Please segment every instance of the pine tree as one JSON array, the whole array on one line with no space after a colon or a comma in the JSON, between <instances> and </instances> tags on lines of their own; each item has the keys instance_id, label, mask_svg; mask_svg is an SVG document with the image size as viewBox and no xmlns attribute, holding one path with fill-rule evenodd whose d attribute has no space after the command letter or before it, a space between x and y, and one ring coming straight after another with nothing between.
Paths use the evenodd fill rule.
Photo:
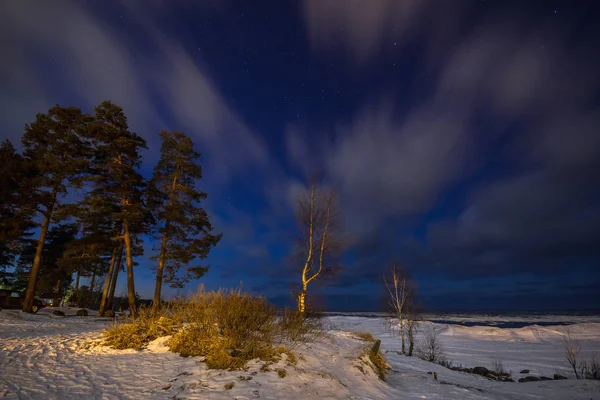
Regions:
<instances>
[{"instance_id":1,"label":"pine tree","mask_svg":"<svg viewBox=\"0 0 600 400\"><path fill-rule=\"evenodd\" d=\"M123 239L126 258L129 306L132 316L136 313L133 265L132 237L146 230L148 214L142 200L145 189L145 180L137 170L141 162L141 150L147 147L144 139L129 130L126 117L121 107L114 104L108 100L95 107L95 120L90 131L95 147L93 166L95 173L92 186L91 196L98 198L104 198L107 204L115 205L112 215L113 223L122 225L122 234L117 237Z\"/></svg>"},{"instance_id":2,"label":"pine tree","mask_svg":"<svg viewBox=\"0 0 600 400\"><path fill-rule=\"evenodd\" d=\"M32 312L32 305L36 289L36 285L42 259L42 253L48 230L57 213L60 209L62 197L67 193L70 187L81 185L83 176L88 173L88 159L90 152L89 142L84 138L89 120L88 116L82 113L78 108L54 106L45 114L38 114L34 122L26 126L22 141L24 148L24 156L26 160L36 171L36 176L31 182L31 187L34 188L33 204L42 217L41 228L23 306L23 312Z\"/></svg>"},{"instance_id":3,"label":"pine tree","mask_svg":"<svg viewBox=\"0 0 600 400\"><path fill-rule=\"evenodd\" d=\"M18 153L10 141L6 140L0 146L0 192L0 271L6 266L12 265L16 257L28 242L28 238L33 235L30 231L35 225L32 220L33 212L31 205L31 191L30 180L34 175L32 170Z\"/></svg>"},{"instance_id":4,"label":"pine tree","mask_svg":"<svg viewBox=\"0 0 600 400\"><path fill-rule=\"evenodd\" d=\"M82 236L68 243L64 255L60 261L61 265L69 269L77 274L74 292L78 304L81 299L78 298L79 288L79 281L81 276L89 277L99 273L104 274L109 268L109 263L111 251L114 246L109 234L103 233L101 225L93 225L89 227L80 224L79 229Z\"/></svg>"},{"instance_id":5,"label":"pine tree","mask_svg":"<svg viewBox=\"0 0 600 400\"><path fill-rule=\"evenodd\" d=\"M76 269L78 278L82 272L86 275L90 274L95 270L106 271L108 276L104 283L105 288L102 292L99 310L99 316L103 315L105 309L109 286L114 270L117 250L121 245L122 239L117 239L121 234L122 222L113 220L113 215L120 210L118 200L100 190L91 190L79 205L75 214L81 227L82 236L78 241L77 249L71 249L75 258L93 258L93 260L104 260L102 265L92 262L85 262ZM79 285L77 280L75 293L77 294ZM96 175L94 175L91 182L95 181Z\"/></svg>"},{"instance_id":6,"label":"pine tree","mask_svg":"<svg viewBox=\"0 0 600 400\"><path fill-rule=\"evenodd\" d=\"M200 206L200 202L207 197L206 193L197 190L194 183L202 177L201 167L198 161L200 154L194 150L192 140L181 132L172 132L162 131L160 135L162 140L161 156L155 168L149 187L149 204L159 224L158 233L160 241L159 253L152 258L158 261L155 291L153 303L154 307L159 307L163 280L173 287L181 287L191 279L199 279L207 272L208 266L189 265L195 259L205 259L209 252L220 240L222 234L214 235L207 213ZM179 275L178 273L183 266L185 273Z\"/></svg>"},{"instance_id":7,"label":"pine tree","mask_svg":"<svg viewBox=\"0 0 600 400\"><path fill-rule=\"evenodd\" d=\"M73 270L70 264L62 262L67 248L75 239L77 231L76 225L72 224L61 224L52 226L47 235L43 248L40 267L36 285L37 290L44 295L53 295L55 305L57 305L58 299L61 298L64 291L71 283ZM36 255L37 244L33 242L26 247L19 258L18 265L18 270L24 272L32 268L32 262Z\"/></svg>"}]
</instances>

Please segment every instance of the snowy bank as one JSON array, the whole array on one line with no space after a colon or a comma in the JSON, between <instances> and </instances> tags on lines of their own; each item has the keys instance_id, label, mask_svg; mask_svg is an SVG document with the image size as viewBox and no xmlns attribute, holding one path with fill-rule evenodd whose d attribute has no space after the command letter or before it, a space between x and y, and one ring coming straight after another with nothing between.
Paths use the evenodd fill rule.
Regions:
<instances>
[{"instance_id":1,"label":"snowy bank","mask_svg":"<svg viewBox=\"0 0 600 400\"><path fill-rule=\"evenodd\" d=\"M49 307L34 315L22 314L16 310L0 311L0 397L8 399L77 399L82 398L125 399L334 399L600 399L600 382L570 380L521 383L494 382L480 376L450 370L416 358L397 355L398 339L388 334L381 319L350 317L328 317L332 328L325 337L293 350L299 360L294 364L284 356L279 362L266 366L264 362L252 361L244 371L208 370L199 357L185 358L169 352L165 345L166 338L159 338L142 351L128 350L119 351L96 345L110 320L93 317L74 317L76 309L62 309L68 317L58 319L48 317L52 311ZM448 325L436 327L443 330L442 342L450 359L468 366L482 365L487 366L495 359L501 359L509 369L530 368L535 375L565 367L559 340L565 327L550 327L513 330L485 327L460 327ZM368 331L382 341L382 349L392 368L385 383L380 380L361 355L370 344L358 339L348 331ZM571 326L577 337L585 339L587 348L600 350L600 328L598 324L589 323ZM438 372L437 382L428 372Z\"/></svg>"}]
</instances>

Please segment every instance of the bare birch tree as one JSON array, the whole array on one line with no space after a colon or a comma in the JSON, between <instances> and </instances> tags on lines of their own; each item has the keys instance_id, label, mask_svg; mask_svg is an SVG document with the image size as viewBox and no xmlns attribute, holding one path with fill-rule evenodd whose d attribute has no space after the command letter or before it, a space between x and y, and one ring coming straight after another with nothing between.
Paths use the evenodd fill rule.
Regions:
<instances>
[{"instance_id":1,"label":"bare birch tree","mask_svg":"<svg viewBox=\"0 0 600 400\"><path fill-rule=\"evenodd\" d=\"M407 320L406 321L408 307L412 300L413 289L407 279L406 273L394 264L391 268L391 276L388 278L384 278L385 285L389 298L388 302L391 309L394 314L394 319L399 323L399 330L398 334L401 336L401 350L404 355L406 352ZM410 324L411 334L413 334L414 324Z\"/></svg>"},{"instance_id":2,"label":"bare birch tree","mask_svg":"<svg viewBox=\"0 0 600 400\"><path fill-rule=\"evenodd\" d=\"M332 274L338 269L337 257L342 251L345 240L341 231L340 218L336 205L336 193L334 189L326 191L313 183L310 187L308 194L298 202L297 221L300 235L297 239L297 250L302 260L303 264L301 275L301 290L297 294L298 312L302 317L306 310L306 297L309 284L318 278L322 279Z\"/></svg>"},{"instance_id":3,"label":"bare birch tree","mask_svg":"<svg viewBox=\"0 0 600 400\"><path fill-rule=\"evenodd\" d=\"M411 297L410 296L406 312L406 334L408 341L409 346L407 355L412 357L415 349L415 339L421 318L420 314L414 299L414 291Z\"/></svg>"}]
</instances>

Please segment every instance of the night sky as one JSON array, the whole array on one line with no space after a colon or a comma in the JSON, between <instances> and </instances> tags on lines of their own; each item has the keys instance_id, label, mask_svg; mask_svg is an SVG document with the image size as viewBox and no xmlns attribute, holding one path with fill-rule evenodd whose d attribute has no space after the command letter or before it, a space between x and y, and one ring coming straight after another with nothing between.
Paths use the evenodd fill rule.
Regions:
<instances>
[{"instance_id":1,"label":"night sky","mask_svg":"<svg viewBox=\"0 0 600 400\"><path fill-rule=\"evenodd\" d=\"M320 172L325 182L338 188L345 226L353 237L340 275L325 286L309 288L329 310L376 310L380 303L383 273L394 259L404 266L415 280L423 307L432 309L600 309L600 4L580 1L335 1L41 1L5 0L0 3L0 138L19 142L25 124L55 104L77 106L90 113L94 105L108 99L124 107L132 129L149 141L142 172L149 177L158 155L160 129L180 130L190 135L203 156L204 177L200 187L210 194L205 206L223 239L206 262L212 267L207 275L182 291L166 290L166 295L182 294L203 282L209 289L239 286L263 294L279 305L287 303L299 279L289 258L295 199L314 172ZM152 243L147 239L146 252L136 272L136 289L145 298L153 293ZM125 292L122 281L116 294Z\"/></svg>"}]
</instances>

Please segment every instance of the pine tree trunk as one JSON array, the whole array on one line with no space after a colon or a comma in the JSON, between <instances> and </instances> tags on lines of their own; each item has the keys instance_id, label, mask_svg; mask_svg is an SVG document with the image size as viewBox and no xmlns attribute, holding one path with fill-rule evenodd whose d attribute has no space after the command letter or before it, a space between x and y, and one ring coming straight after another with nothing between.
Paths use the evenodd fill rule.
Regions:
<instances>
[{"instance_id":1,"label":"pine tree trunk","mask_svg":"<svg viewBox=\"0 0 600 400\"><path fill-rule=\"evenodd\" d=\"M42 255L46 237L49 227L54 206L56 198L56 191L53 195L53 200L50 206L44 216L44 219L41 228L40 236L38 242L35 256L31 271L26 293L23 303L23 312L32 313L32 307L35 294L37 279L41 264Z\"/></svg>"},{"instance_id":2,"label":"pine tree trunk","mask_svg":"<svg viewBox=\"0 0 600 400\"><path fill-rule=\"evenodd\" d=\"M105 311L107 303L107 299L114 269L116 261L116 256L117 248L116 246L113 250L109 267L109 269L104 287L100 304L98 316L102 317Z\"/></svg>"},{"instance_id":3,"label":"pine tree trunk","mask_svg":"<svg viewBox=\"0 0 600 400\"><path fill-rule=\"evenodd\" d=\"M165 225L165 231L164 231L161 243L161 247L158 266L157 271L155 291L154 295L153 304L153 309L158 309L160 306L161 288L162 290L163 274L164 266L166 254L167 238L167 233L169 225L169 221L167 221Z\"/></svg>"},{"instance_id":4,"label":"pine tree trunk","mask_svg":"<svg viewBox=\"0 0 600 400\"><path fill-rule=\"evenodd\" d=\"M134 284L133 264L132 253L131 239L129 229L129 224L127 220L123 220L124 228L124 238L126 255L127 271L127 278L128 300L131 317L136 317L135 289Z\"/></svg>"},{"instance_id":5,"label":"pine tree trunk","mask_svg":"<svg viewBox=\"0 0 600 400\"><path fill-rule=\"evenodd\" d=\"M94 292L95 280L96 274L96 270L94 269L93 268L91 281L90 285L89 296L88 295L89 301L89 308L93 308Z\"/></svg>"},{"instance_id":6,"label":"pine tree trunk","mask_svg":"<svg viewBox=\"0 0 600 400\"><path fill-rule=\"evenodd\" d=\"M52 304L53 307L57 307L60 306L60 300L61 288L63 280L61 277L57 282L56 289L55 287L55 292Z\"/></svg>"},{"instance_id":7,"label":"pine tree trunk","mask_svg":"<svg viewBox=\"0 0 600 400\"><path fill-rule=\"evenodd\" d=\"M167 217L165 221L165 226L162 238L156 280L155 292L153 302L153 308L157 310L160 306L160 301L163 278L163 273L167 247L168 233L170 225L169 211L172 206L176 189L177 181L179 173L179 165L177 165L174 174L167 207Z\"/></svg>"},{"instance_id":8,"label":"pine tree trunk","mask_svg":"<svg viewBox=\"0 0 600 400\"><path fill-rule=\"evenodd\" d=\"M121 269L122 265L122 257L124 245L122 242L120 246L119 245L118 255L113 275L108 297L107 307L108 311L113 309L114 295L118 279L118 275Z\"/></svg>"},{"instance_id":9,"label":"pine tree trunk","mask_svg":"<svg viewBox=\"0 0 600 400\"><path fill-rule=\"evenodd\" d=\"M79 267L77 268L76 281L74 290L75 300L78 307L79 305L79 291L80 275L80 271L81 267Z\"/></svg>"},{"instance_id":10,"label":"pine tree trunk","mask_svg":"<svg viewBox=\"0 0 600 400\"><path fill-rule=\"evenodd\" d=\"M80 277L80 268L78 268L77 271L76 277L76 281L74 291L77 295L79 289Z\"/></svg>"}]
</instances>

